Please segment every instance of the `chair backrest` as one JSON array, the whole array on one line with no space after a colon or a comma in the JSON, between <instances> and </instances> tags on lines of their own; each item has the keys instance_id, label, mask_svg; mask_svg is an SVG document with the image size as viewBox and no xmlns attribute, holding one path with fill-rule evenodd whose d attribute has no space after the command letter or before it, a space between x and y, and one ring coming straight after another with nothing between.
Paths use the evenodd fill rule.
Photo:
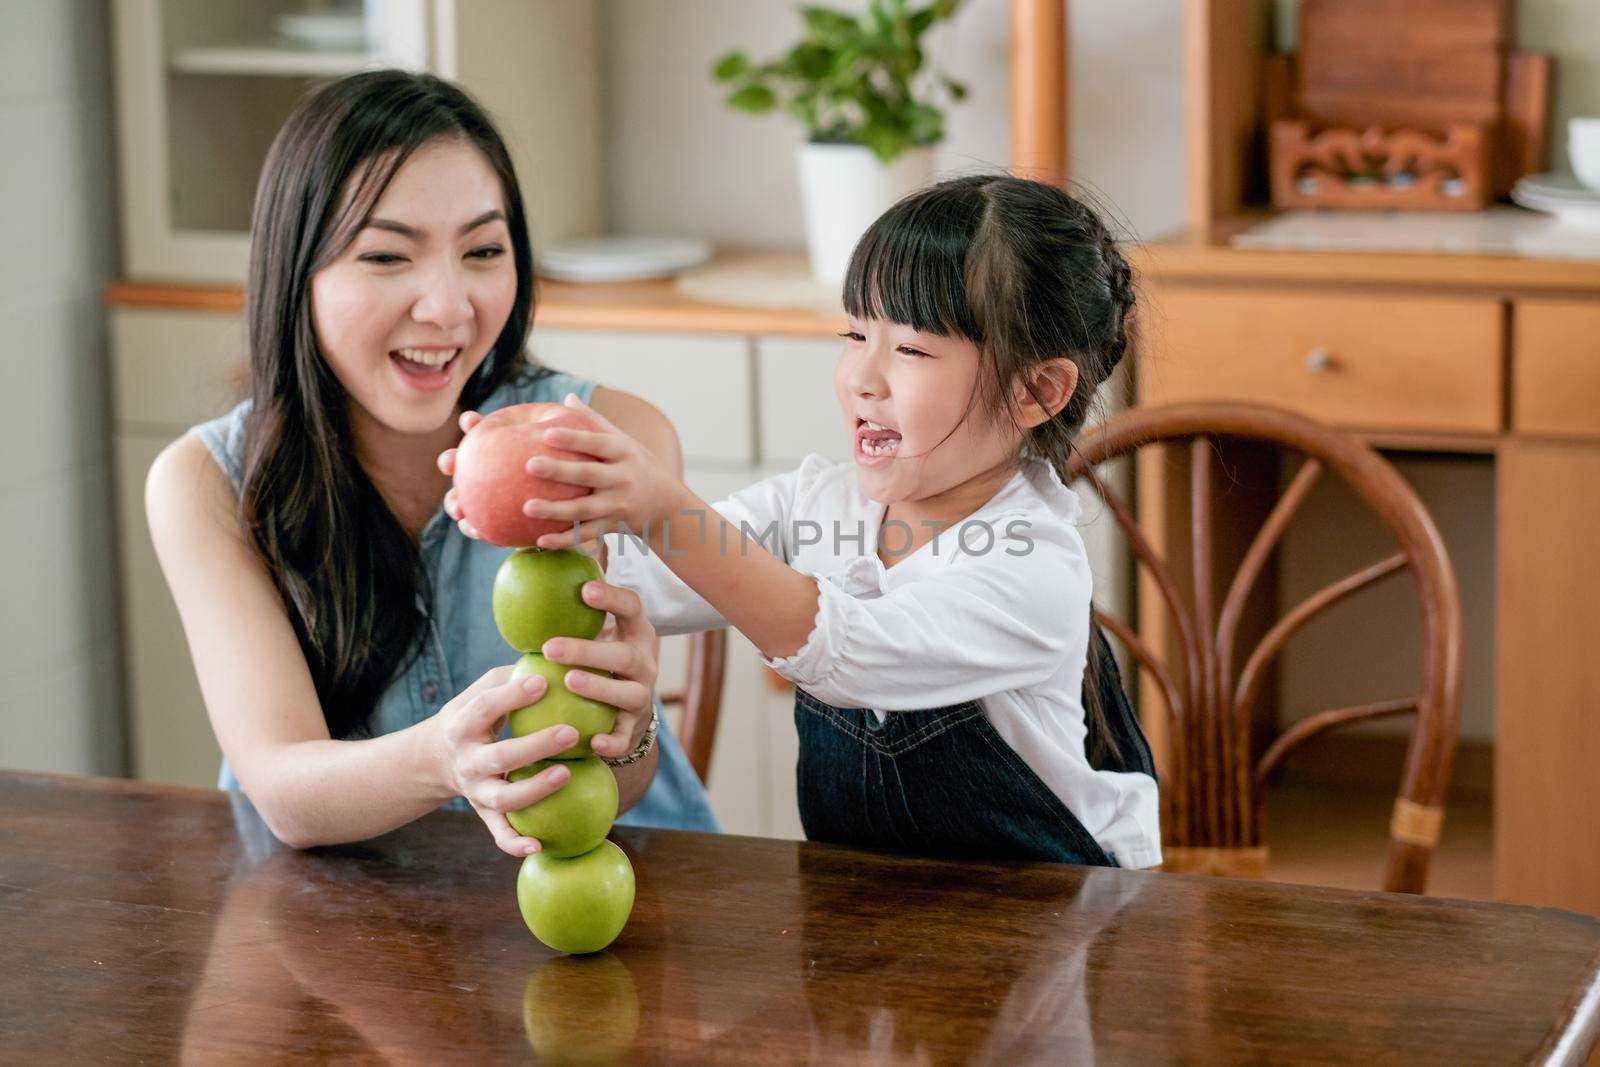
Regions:
<instances>
[{"instance_id":1,"label":"chair backrest","mask_svg":"<svg viewBox=\"0 0 1600 1067\"><path fill-rule=\"evenodd\" d=\"M682 706L682 718L677 736L691 764L703 783L708 782L709 769L719 716L724 676L727 637L724 629L696 633L690 636L686 677L683 691L659 694L662 704Z\"/></svg>"},{"instance_id":2,"label":"chair backrest","mask_svg":"<svg viewBox=\"0 0 1600 1067\"><path fill-rule=\"evenodd\" d=\"M1292 748L1335 727L1412 712L1416 714L1391 823L1385 890L1422 893L1441 824L1447 782L1456 741L1461 698L1462 624L1457 581L1436 527L1411 489L1387 461L1354 436L1286 411L1248 404L1192 403L1128 410L1082 432L1068 475L1084 480L1102 497L1163 601L1142 606L1145 617L1165 606L1166 640L1151 642L1121 619L1096 611L1096 617L1144 668L1143 715L1164 714L1171 747L1162 780L1164 850L1168 868L1254 876L1266 874L1265 789L1269 776ZM1252 730L1252 716L1272 660L1305 621L1358 590L1408 567L1413 574L1419 602L1420 684L1415 695L1314 713L1266 742ZM1248 655L1240 657L1241 620L1256 583L1299 505L1324 471L1342 479L1385 525L1397 542L1398 552L1325 587L1279 617ZM1216 440L1247 442L1304 460L1251 542L1219 604L1214 550L1213 479ZM1188 448L1193 588L1187 598L1168 560L1161 558L1129 508L1094 472L1101 463L1151 447Z\"/></svg>"}]
</instances>

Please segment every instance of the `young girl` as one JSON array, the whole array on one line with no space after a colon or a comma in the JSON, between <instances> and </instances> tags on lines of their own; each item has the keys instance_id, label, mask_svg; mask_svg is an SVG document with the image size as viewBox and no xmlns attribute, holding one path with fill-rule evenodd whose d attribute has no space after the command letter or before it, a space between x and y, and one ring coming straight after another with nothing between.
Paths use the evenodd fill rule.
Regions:
<instances>
[{"instance_id":1,"label":"young girl","mask_svg":"<svg viewBox=\"0 0 1600 1067\"><path fill-rule=\"evenodd\" d=\"M248 295L250 398L168 446L150 470L145 496L152 538L184 624L206 705L224 757L219 786L244 790L279 839L299 847L374 837L444 805L475 810L503 850L522 857L540 844L515 832L504 815L563 788L569 772L559 766L513 784L504 773L564 750L576 735L566 727L499 741L498 726L507 713L544 695L543 680L515 681L489 611L492 579L506 551L461 537L439 510L447 487L434 458L460 438L459 412L578 394L654 449L667 471L678 465L677 440L663 416L639 399L527 364L524 347L535 304L532 262L523 202L504 142L479 106L454 85L426 75L376 70L329 83L297 106L269 152L255 202ZM681 749L665 730L653 749L645 739L654 711L655 636L632 594L596 581L584 595L616 618L615 637L569 642L558 662L610 670L611 680L580 672L586 695L620 709L616 729L592 745L615 764L625 822L714 830L707 799Z\"/></svg>"},{"instance_id":2,"label":"young girl","mask_svg":"<svg viewBox=\"0 0 1600 1067\"><path fill-rule=\"evenodd\" d=\"M1127 318L1134 302L1129 265L1093 211L1056 187L1007 177L970 177L942 183L902 201L871 226L854 253L843 293L849 324L834 380L846 430L855 440L853 465L809 457L798 470L759 483L710 509L639 447L574 397L566 400L600 425L600 432L549 429L547 443L596 457L592 463L531 459L529 469L594 491L566 502L528 501L527 512L575 524L540 543L555 548L627 525L646 545L610 539L608 581L637 590L657 629L668 634L733 624L759 648L770 666L796 686L799 804L808 837L818 840L954 856L1031 858L1144 868L1160 862L1157 791L1149 753L1112 672L1105 674L1112 700L1084 699L1087 658L1115 671L1091 622L1091 575L1078 530L1079 503L1059 475L1092 397L1127 349Z\"/></svg>"}]
</instances>

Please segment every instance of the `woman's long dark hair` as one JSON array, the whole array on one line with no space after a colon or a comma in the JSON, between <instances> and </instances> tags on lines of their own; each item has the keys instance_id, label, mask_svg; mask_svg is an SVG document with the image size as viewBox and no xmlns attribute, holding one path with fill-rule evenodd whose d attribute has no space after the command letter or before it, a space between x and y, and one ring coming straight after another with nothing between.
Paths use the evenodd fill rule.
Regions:
<instances>
[{"instance_id":1,"label":"woman's long dark hair","mask_svg":"<svg viewBox=\"0 0 1600 1067\"><path fill-rule=\"evenodd\" d=\"M464 387L460 404L471 409L526 367L522 354L533 314L534 290L531 247L519 188L505 144L480 106L459 88L429 75L387 70L358 74L329 84L304 100L287 120L267 155L254 206L246 304L250 353L250 400L239 508L240 522L274 578L308 663L331 736L361 734L380 696L419 648L425 617L417 597L425 589L418 550L356 458L345 392L320 352L313 332L310 290L312 275L347 249L396 172L419 148L439 138L459 138L481 150L500 180L517 279L516 297L507 321L488 356Z\"/></svg>"},{"instance_id":2,"label":"woman's long dark hair","mask_svg":"<svg viewBox=\"0 0 1600 1067\"><path fill-rule=\"evenodd\" d=\"M1078 367L1078 380L1069 401L1055 416L1030 430L1021 447L1024 454L1045 459L1065 478L1074 437L1083 424L1096 391L1120 363L1129 345L1129 323L1136 301L1133 273L1123 253L1098 213L1057 186L1001 175L980 175L946 180L902 199L871 226L855 248L843 287L843 304L849 315L897 322L928 333L965 338L980 350L980 376L973 402L982 416L1000 421L1018 414L1012 386L1043 362L1065 356ZM1089 729L1089 756L1120 758L1099 686L1109 681L1092 618L1083 697ZM1043 401L1029 383L1034 401Z\"/></svg>"}]
</instances>

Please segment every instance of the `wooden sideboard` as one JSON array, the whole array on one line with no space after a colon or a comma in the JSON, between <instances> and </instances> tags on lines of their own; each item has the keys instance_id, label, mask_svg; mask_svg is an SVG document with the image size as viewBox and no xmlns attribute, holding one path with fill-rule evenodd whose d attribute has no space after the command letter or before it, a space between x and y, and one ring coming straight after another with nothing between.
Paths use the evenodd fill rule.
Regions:
<instances>
[{"instance_id":1,"label":"wooden sideboard","mask_svg":"<svg viewBox=\"0 0 1600 1067\"><path fill-rule=\"evenodd\" d=\"M1245 400L1285 406L1356 432L1383 449L1480 454L1494 462L1496 584L1494 797L1495 895L1507 901L1564 906L1600 915L1600 838L1587 803L1600 754L1600 660L1592 652L1600 621L1600 263L1487 257L1237 250L1228 241L1245 219L1142 248L1138 257L1149 313L1137 371L1139 404L1189 400ZM1173 470L1154 458L1140 467L1139 502L1146 534L1159 546L1183 544L1188 535L1169 505ZM1249 514L1249 495L1235 484L1230 506Z\"/></svg>"}]
</instances>

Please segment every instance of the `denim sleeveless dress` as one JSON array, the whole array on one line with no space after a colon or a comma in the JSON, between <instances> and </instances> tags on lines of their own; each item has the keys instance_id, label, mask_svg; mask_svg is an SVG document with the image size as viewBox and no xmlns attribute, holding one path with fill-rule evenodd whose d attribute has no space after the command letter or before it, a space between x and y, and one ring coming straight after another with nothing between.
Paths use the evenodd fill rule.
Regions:
<instances>
[{"instance_id":1,"label":"denim sleeveless dress","mask_svg":"<svg viewBox=\"0 0 1600 1067\"><path fill-rule=\"evenodd\" d=\"M998 734L978 701L927 710L888 712L881 721L869 710L834 707L797 688L794 714L799 735L798 801L808 840L918 854L970 859L1040 860L1116 867L1116 857L1106 852L1068 808ZM1087 757L1096 769L1156 775L1150 748L1123 689L1118 667L1099 625L1092 625L1091 651L1097 658L1096 688L1112 747L1092 727L1085 743Z\"/></svg>"},{"instance_id":2,"label":"denim sleeveless dress","mask_svg":"<svg viewBox=\"0 0 1600 1067\"><path fill-rule=\"evenodd\" d=\"M428 523L421 534L420 553L427 584L416 603L429 619L420 654L381 697L363 736L377 736L407 728L435 714L443 705L492 668L514 662L518 654L506 645L492 618L491 593L494 574L510 550L464 537L441 508ZM663 718L657 742L661 754L655 778L640 803L617 819L618 824L712 831L718 829L704 788ZM484 413L525 401L560 402L568 392L588 401L596 383L541 368L533 375L507 383L480 407ZM246 400L224 416L194 428L237 491L241 483L246 415L250 405ZM217 787L237 791L241 786L224 759ZM444 806L456 810L471 810L464 798L456 797Z\"/></svg>"}]
</instances>

